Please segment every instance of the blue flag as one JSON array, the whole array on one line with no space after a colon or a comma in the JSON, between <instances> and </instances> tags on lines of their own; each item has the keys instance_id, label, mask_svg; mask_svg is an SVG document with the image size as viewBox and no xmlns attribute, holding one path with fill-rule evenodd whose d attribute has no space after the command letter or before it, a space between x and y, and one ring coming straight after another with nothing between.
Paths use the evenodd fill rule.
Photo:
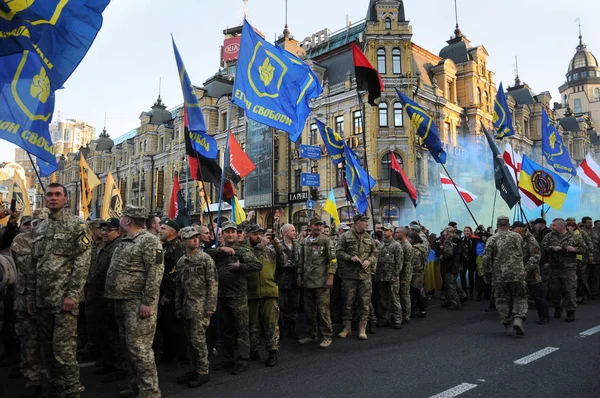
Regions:
<instances>
[{"instance_id":1,"label":"blue flag","mask_svg":"<svg viewBox=\"0 0 600 398\"><path fill-rule=\"evenodd\" d=\"M110 0L45 0L43 1L24 1L0 2L0 91L0 138L12 142L38 158L38 164L43 177L57 170L56 151L51 139L49 128L54 108L54 91L62 87L86 54L102 25L102 12Z\"/></svg>"},{"instance_id":2,"label":"blue flag","mask_svg":"<svg viewBox=\"0 0 600 398\"><path fill-rule=\"evenodd\" d=\"M327 126L323 123L317 119L315 119L316 124L319 129L321 136L326 147L328 153L334 165L337 165L344 162L344 139L336 132L331 128Z\"/></svg>"},{"instance_id":3,"label":"blue flag","mask_svg":"<svg viewBox=\"0 0 600 398\"><path fill-rule=\"evenodd\" d=\"M542 110L542 149L543 155L551 166L558 172L570 174L574 176L577 175L577 170L572 163L570 155L560 135L549 118L544 108Z\"/></svg>"},{"instance_id":4,"label":"blue flag","mask_svg":"<svg viewBox=\"0 0 600 398\"><path fill-rule=\"evenodd\" d=\"M364 214L368 209L368 195L376 183L374 179L368 175L361 165L358 156L346 145L344 144L346 173L346 179L348 190L359 213Z\"/></svg>"},{"instance_id":5,"label":"blue flag","mask_svg":"<svg viewBox=\"0 0 600 398\"><path fill-rule=\"evenodd\" d=\"M493 124L496 131L495 139L501 139L505 137L509 137L515 135L510 111L508 107L502 83L500 83L494 104Z\"/></svg>"},{"instance_id":6,"label":"blue flag","mask_svg":"<svg viewBox=\"0 0 600 398\"><path fill-rule=\"evenodd\" d=\"M310 67L288 52L267 42L259 36L248 22L244 20L239 57L233 91L233 102L246 111L247 117L263 124L288 132L291 140L295 143L301 134L310 111L309 104L310 99L318 97L322 91L322 87Z\"/></svg>"},{"instance_id":7,"label":"blue flag","mask_svg":"<svg viewBox=\"0 0 600 398\"><path fill-rule=\"evenodd\" d=\"M190 132L192 146L199 154L207 158L213 159L217 158L218 153L216 140L212 137L208 135L202 111L197 97L193 92L192 84L173 38L172 42L180 79L181 86L184 99L184 104L187 121L187 126Z\"/></svg>"},{"instance_id":8,"label":"blue flag","mask_svg":"<svg viewBox=\"0 0 600 398\"><path fill-rule=\"evenodd\" d=\"M396 89L398 96L414 127L422 142L429 151L437 163L445 164L446 160L446 153L443 148L443 144L439 136L439 133L433 119L423 108L413 101L408 98L405 94Z\"/></svg>"}]
</instances>

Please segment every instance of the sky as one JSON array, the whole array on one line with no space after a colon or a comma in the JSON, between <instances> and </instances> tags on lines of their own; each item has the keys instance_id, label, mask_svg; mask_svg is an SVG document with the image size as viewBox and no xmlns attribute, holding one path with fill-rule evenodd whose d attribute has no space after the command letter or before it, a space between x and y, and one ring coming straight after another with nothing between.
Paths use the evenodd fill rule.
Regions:
<instances>
[{"instance_id":1,"label":"sky","mask_svg":"<svg viewBox=\"0 0 600 398\"><path fill-rule=\"evenodd\" d=\"M104 24L88 54L61 90L57 92L54 120L72 118L86 121L96 127L99 134L103 127L106 112L106 129L113 139L139 126L139 115L150 108L157 98L161 79L161 96L168 109L181 104L182 99L171 42L172 33L193 83L199 86L218 71L220 49L223 39L222 29L239 25L243 19L243 0L172 0L168 2L156 0L113 0L104 12ZM534 92L549 91L555 101L559 101L558 87L564 83L568 65L576 50L578 39L577 17L581 18L584 40L589 50L600 57L600 26L592 16L600 15L600 2L596 0L572 0L568 2L555 0L505 0L498 2L475 0L458 0L458 17L461 30L474 45L484 45L489 54L488 67L494 72L496 85L503 81L505 87L514 84L516 55L521 79L530 85ZM365 18L369 0L288 0L288 23L292 34L299 40L325 28L334 32L345 27L347 17L355 23ZM413 42L437 55L455 28L454 0L405 0L405 13L413 28ZM247 19L270 40L282 33L285 23L285 0L247 0ZM11 161L14 157L14 145L0 145L0 161Z\"/></svg>"}]
</instances>

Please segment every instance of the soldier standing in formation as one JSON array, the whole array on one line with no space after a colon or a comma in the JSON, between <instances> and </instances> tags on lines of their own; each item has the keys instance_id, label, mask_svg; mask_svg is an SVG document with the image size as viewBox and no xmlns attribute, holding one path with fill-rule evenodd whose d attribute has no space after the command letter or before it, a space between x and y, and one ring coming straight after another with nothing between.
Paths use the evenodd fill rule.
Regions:
<instances>
[{"instance_id":1,"label":"soldier standing in formation","mask_svg":"<svg viewBox=\"0 0 600 398\"><path fill-rule=\"evenodd\" d=\"M461 263L459 251L461 246L460 240L456 235L456 228L449 226L445 228L443 233L444 237L442 252L440 259L440 265L442 272L445 289L446 301L442 306L450 310L462 310L461 298L464 293L460 285L457 284L457 278L460 272Z\"/></svg>"},{"instance_id":2,"label":"soldier standing in formation","mask_svg":"<svg viewBox=\"0 0 600 398\"><path fill-rule=\"evenodd\" d=\"M123 234L121 242L114 252L106 278L105 297L114 301L115 316L117 321L121 346L128 360L130 381L128 389L120 392L118 397L132 397L138 395L147 398L160 398L157 372L152 345L155 335L160 285L164 272L162 247L159 239L143 228L146 217L144 208L128 205L124 208L120 222L120 228Z\"/></svg>"},{"instance_id":3,"label":"soldier standing in formation","mask_svg":"<svg viewBox=\"0 0 600 398\"><path fill-rule=\"evenodd\" d=\"M600 239L600 231L593 227L593 223L591 218L586 216L582 218L583 227L582 232L588 236L590 244L588 250L586 274L583 277L587 279L592 298L596 299L600 297Z\"/></svg>"},{"instance_id":4,"label":"soldier standing in formation","mask_svg":"<svg viewBox=\"0 0 600 398\"><path fill-rule=\"evenodd\" d=\"M310 222L311 234L303 239L301 243L298 270L298 286L304 288L304 301L307 320L307 336L299 340L300 344L314 343L318 342L318 327L324 339L320 343L319 348L327 348L333 343L331 338L333 333L330 312L330 292L337 267L337 262L335 250L329 238L321 234L323 223L318 217L313 217Z\"/></svg>"},{"instance_id":5,"label":"soldier standing in formation","mask_svg":"<svg viewBox=\"0 0 600 398\"><path fill-rule=\"evenodd\" d=\"M422 318L426 317L426 304L425 295L423 290L424 286L425 270L427 264L427 260L429 255L428 244L424 243L420 234L413 230L408 234L407 238L411 246L412 279L410 287L411 293L411 301L416 309L415 317Z\"/></svg>"},{"instance_id":6,"label":"soldier standing in formation","mask_svg":"<svg viewBox=\"0 0 600 398\"><path fill-rule=\"evenodd\" d=\"M492 282L496 306L502 323L505 327L505 333L508 337L513 335L513 329L519 335L524 335L523 322L526 318L528 307L528 296L523 263L522 247L523 242L520 234L510 231L509 217L500 216L496 219L498 232L488 239L483 257L483 266L486 283Z\"/></svg>"},{"instance_id":7,"label":"soldier standing in formation","mask_svg":"<svg viewBox=\"0 0 600 398\"><path fill-rule=\"evenodd\" d=\"M207 253L215 260L219 281L217 313L221 332L224 361L214 369L231 369L231 373L236 375L248 370L250 355L248 293L247 273L252 272L257 272L262 269L262 265L248 247L237 242L237 227L235 223L229 221L222 223L222 230L223 244L216 248L208 249ZM234 354L237 348L237 362Z\"/></svg>"},{"instance_id":8,"label":"soldier standing in formation","mask_svg":"<svg viewBox=\"0 0 600 398\"><path fill-rule=\"evenodd\" d=\"M200 244L199 232L192 227L186 227L181 230L181 236L185 249L185 255L177 262L176 296L175 300L176 316L184 319L184 328L189 347L190 363L190 370L184 375L177 378L178 384L187 384L189 388L199 387L209 381L209 370L208 353L206 341L206 331L209 325L211 316L216 312L218 289L218 279L214 260L207 254L199 250Z\"/></svg>"},{"instance_id":9,"label":"soldier standing in formation","mask_svg":"<svg viewBox=\"0 0 600 398\"><path fill-rule=\"evenodd\" d=\"M282 313L282 319L283 327L286 327L288 331L288 337L298 340L299 338L296 331L296 326L300 297L300 291L297 285L297 268L299 252L299 246L296 240L296 232L295 227L291 224L285 224L281 227L281 231L283 238L283 249L286 256L286 261L284 265L276 271L276 278L279 289L279 307Z\"/></svg>"},{"instance_id":10,"label":"soldier standing in formation","mask_svg":"<svg viewBox=\"0 0 600 398\"><path fill-rule=\"evenodd\" d=\"M403 253L401 245L393 239L394 228L391 224L387 223L382 226L383 236L383 242L381 242L378 249L379 255L377 264L376 279L379 285L380 297L380 318L378 322L378 326L386 326L391 324L394 329L400 329L402 321L402 312L400 304L399 291L400 274L403 263Z\"/></svg>"},{"instance_id":11,"label":"soldier standing in formation","mask_svg":"<svg viewBox=\"0 0 600 398\"><path fill-rule=\"evenodd\" d=\"M551 232L544 237L541 244L542 250L542 254L548 269L548 281L549 293L555 309L554 318L560 319L562 316L562 309L565 308L567 313L565 321L570 322L574 321L576 308L577 268L577 254L584 254L586 249L581 235L577 235L566 229L566 223L564 219L560 218L555 218L550 226Z\"/></svg>"},{"instance_id":12,"label":"soldier standing in formation","mask_svg":"<svg viewBox=\"0 0 600 398\"><path fill-rule=\"evenodd\" d=\"M80 349L78 354L84 354L82 360L87 361L100 359L102 355L101 345L102 337L99 324L101 316L96 311L102 304L103 297L89 293L94 289L93 285L92 276L95 272L95 268L99 253L104 244L102 239L101 224L105 221L99 218L88 222L89 232L92 239L92 244L90 252L90 269L84 289L84 295L85 301L80 304L80 315L78 318L78 337ZM103 291L104 286L100 287Z\"/></svg>"},{"instance_id":13,"label":"soldier standing in formation","mask_svg":"<svg viewBox=\"0 0 600 398\"><path fill-rule=\"evenodd\" d=\"M28 308L31 313L36 313L40 335L41 347L48 375L51 394L72 398L77 397L85 390L80 381L80 370L76 359L77 341L77 325L78 303L82 300L84 286L90 266L90 249L92 242L79 218L63 209L68 200L66 188L58 183L52 183L47 186L45 193L46 205L50 212L48 220L42 222L34 232L32 257L28 290Z\"/></svg>"},{"instance_id":14,"label":"soldier standing in formation","mask_svg":"<svg viewBox=\"0 0 600 398\"><path fill-rule=\"evenodd\" d=\"M359 333L359 339L367 340L366 329L371 306L372 284L371 274L376 270L377 260L377 250L375 242L367 232L369 218L363 215L357 215L353 217L354 226L340 237L339 245L336 249L336 255L340 262L340 276L342 280L342 294L344 302L343 313L344 328L338 336L343 338L350 334L353 306L358 297Z\"/></svg>"},{"instance_id":15,"label":"soldier standing in formation","mask_svg":"<svg viewBox=\"0 0 600 398\"><path fill-rule=\"evenodd\" d=\"M411 287L413 267L412 258L413 254L412 247L407 238L409 231L407 228L402 227L397 229L397 241L401 244L403 255L403 263L400 274L399 294L402 314L402 322L407 323L409 322L412 310L411 295Z\"/></svg>"}]
</instances>

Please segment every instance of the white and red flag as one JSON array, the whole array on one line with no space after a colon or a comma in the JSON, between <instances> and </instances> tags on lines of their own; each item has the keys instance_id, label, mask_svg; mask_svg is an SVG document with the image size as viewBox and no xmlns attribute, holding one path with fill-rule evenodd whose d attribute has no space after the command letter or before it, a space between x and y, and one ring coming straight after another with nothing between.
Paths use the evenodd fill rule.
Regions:
<instances>
[{"instance_id":1,"label":"white and red flag","mask_svg":"<svg viewBox=\"0 0 600 398\"><path fill-rule=\"evenodd\" d=\"M453 183L451 179L443 174L440 173L440 178L443 190L453 190L453 191L457 189L460 194L467 204L472 202L473 200L477 199L477 196L470 192Z\"/></svg>"},{"instance_id":2,"label":"white and red flag","mask_svg":"<svg viewBox=\"0 0 600 398\"><path fill-rule=\"evenodd\" d=\"M595 187L600 188L600 167L593 159L589 153L584 160L577 169L577 175L586 183L590 185Z\"/></svg>"},{"instance_id":3,"label":"white and red flag","mask_svg":"<svg viewBox=\"0 0 600 398\"><path fill-rule=\"evenodd\" d=\"M503 158L506 164L511 170L511 175L518 185L518 182L522 164L522 155L515 153L512 147L508 141L506 144L505 150L503 154Z\"/></svg>"}]
</instances>

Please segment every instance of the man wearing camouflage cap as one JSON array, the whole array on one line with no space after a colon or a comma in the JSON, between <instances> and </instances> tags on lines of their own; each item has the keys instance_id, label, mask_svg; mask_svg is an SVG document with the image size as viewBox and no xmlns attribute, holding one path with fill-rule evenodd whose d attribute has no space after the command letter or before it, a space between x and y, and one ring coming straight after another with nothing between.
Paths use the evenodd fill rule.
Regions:
<instances>
[{"instance_id":1,"label":"man wearing camouflage cap","mask_svg":"<svg viewBox=\"0 0 600 398\"><path fill-rule=\"evenodd\" d=\"M33 246L30 274L27 281L28 308L30 312L36 312L43 356L48 374L51 395L77 397L85 390L80 381L80 372L76 357L77 339L77 325L78 303L83 299L83 290L90 266L90 249L92 242L86 231L82 220L64 209L68 199L66 189L61 184L53 183L47 186L45 192L46 205L50 212L49 218L41 223L34 231Z\"/></svg>"},{"instance_id":2,"label":"man wearing camouflage cap","mask_svg":"<svg viewBox=\"0 0 600 398\"><path fill-rule=\"evenodd\" d=\"M508 337L513 335L513 330L520 336L524 335L523 323L526 318L528 307L528 294L526 282L526 274L523 262L523 240L518 233L510 231L509 217L500 215L497 219L497 228L498 232L488 239L485 248L482 264L486 283L492 283L496 306L501 322L505 327L505 333Z\"/></svg>"},{"instance_id":3,"label":"man wearing camouflage cap","mask_svg":"<svg viewBox=\"0 0 600 398\"><path fill-rule=\"evenodd\" d=\"M461 297L466 296L461 287L456 281L462 266L460 253L461 243L457 235L457 230L451 226L447 226L443 231L444 240L443 244L442 253L440 259L440 265L445 288L446 302L441 305L450 310L462 310Z\"/></svg>"},{"instance_id":4,"label":"man wearing camouflage cap","mask_svg":"<svg viewBox=\"0 0 600 398\"><path fill-rule=\"evenodd\" d=\"M389 223L385 223L382 228L383 234L383 240L380 244L378 250L379 254L377 266L376 279L378 283L381 296L380 301L380 313L379 326L385 326L391 324L394 329L400 329L402 321L402 311L400 305L399 288L400 274L403 264L403 252L400 243L393 239L394 227Z\"/></svg>"},{"instance_id":5,"label":"man wearing camouflage cap","mask_svg":"<svg viewBox=\"0 0 600 398\"><path fill-rule=\"evenodd\" d=\"M36 318L27 312L27 293L28 277L30 270L31 257L34 232L34 228L38 226L40 222L47 219L49 212L47 208L34 210L32 217L25 216L21 218L21 227L27 224L27 217L31 228L21 233L14 238L10 251L15 264L17 268L18 278L15 290L14 308L15 312L15 329L20 341L20 365L21 373L25 379L26 397L35 397L41 393L41 368L42 362L38 326Z\"/></svg>"},{"instance_id":6,"label":"man wearing camouflage cap","mask_svg":"<svg viewBox=\"0 0 600 398\"><path fill-rule=\"evenodd\" d=\"M176 380L180 384L187 384L191 388L200 386L209 381L209 366L206 339L206 332L209 325L211 316L215 313L217 305L218 283L217 271L213 259L207 254L199 250L200 244L200 233L192 227L186 227L179 231L185 247L185 254L177 263L176 293L175 302L176 314L178 318L183 318L185 334L189 343L190 367L188 372Z\"/></svg>"},{"instance_id":7,"label":"man wearing camouflage cap","mask_svg":"<svg viewBox=\"0 0 600 398\"><path fill-rule=\"evenodd\" d=\"M163 251L159 238L148 232L145 228L146 213L144 208L127 205L123 210L120 220L120 228L122 232L121 242L114 252L106 278L105 297L114 300L115 314L117 321L121 346L126 354L130 376L129 388L120 392L118 397L132 397L137 395L155 398L161 397L152 345L156 328L156 324L160 285L164 271L163 260Z\"/></svg>"}]
</instances>

